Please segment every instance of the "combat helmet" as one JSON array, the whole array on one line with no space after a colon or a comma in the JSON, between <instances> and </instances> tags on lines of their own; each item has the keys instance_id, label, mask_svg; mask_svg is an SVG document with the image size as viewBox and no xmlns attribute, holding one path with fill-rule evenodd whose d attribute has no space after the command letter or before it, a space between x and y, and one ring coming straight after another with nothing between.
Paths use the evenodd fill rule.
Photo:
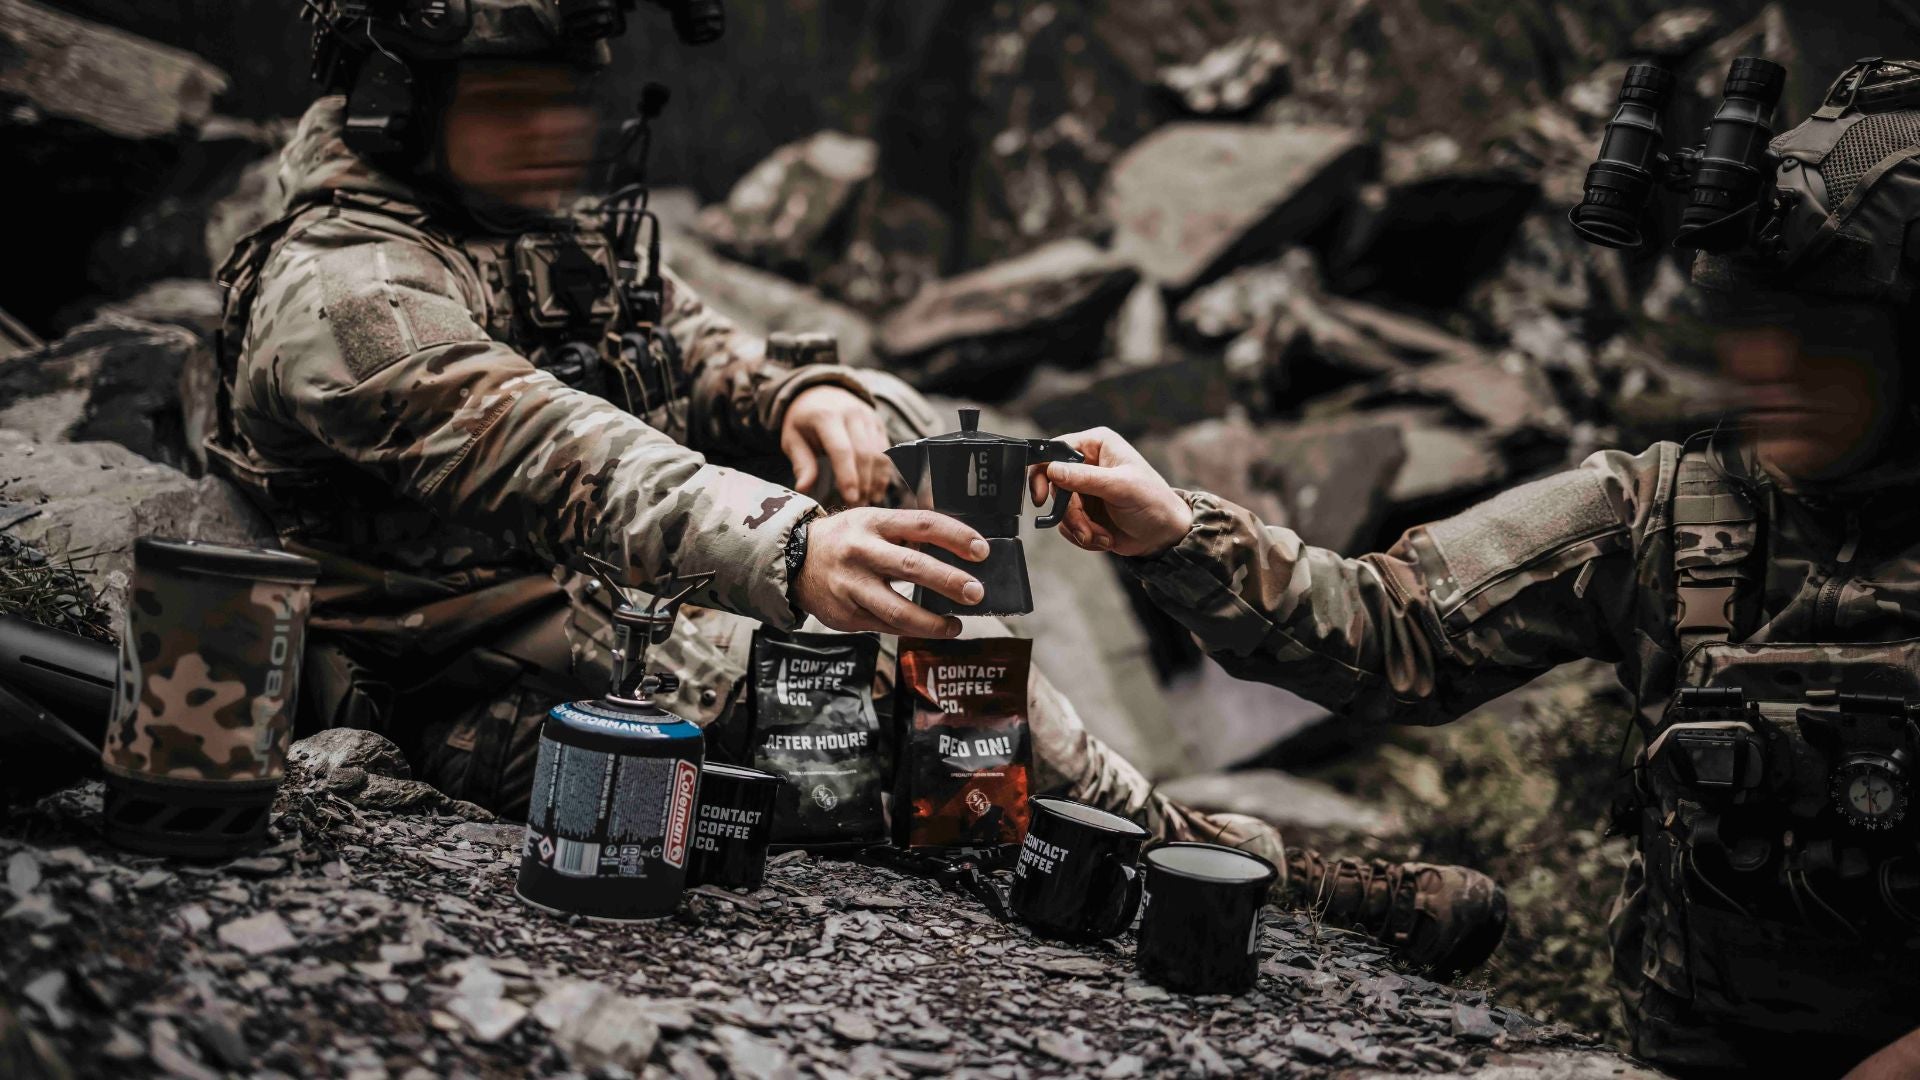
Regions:
<instances>
[{"instance_id":1,"label":"combat helmet","mask_svg":"<svg viewBox=\"0 0 1920 1080\"><path fill-rule=\"evenodd\" d=\"M546 59L594 71L611 63L610 40L623 34L636 0L303 0L312 24L312 77L327 93L344 93L347 99L345 143L357 156L390 166L420 160L434 133L435 93L454 61L491 58ZM716 41L725 31L723 0L648 0L669 13L680 40L697 45Z\"/></svg>"},{"instance_id":2,"label":"combat helmet","mask_svg":"<svg viewBox=\"0 0 1920 1080\"><path fill-rule=\"evenodd\" d=\"M1871 57L1857 61L1835 78L1818 109L1797 126L1775 136L1771 124L1785 81L1785 69L1759 57L1739 57L1730 66L1721 103L1698 146L1662 153L1661 114L1674 87L1672 74L1650 64L1629 69L1597 160L1589 170L1583 200L1569 215L1577 232L1594 244L1634 248L1644 243L1640 223L1656 186L1686 194L1674 247L1697 250L1693 281L1707 292L1809 296L1906 308L1920 282L1920 126L1920 62Z\"/></svg>"}]
</instances>

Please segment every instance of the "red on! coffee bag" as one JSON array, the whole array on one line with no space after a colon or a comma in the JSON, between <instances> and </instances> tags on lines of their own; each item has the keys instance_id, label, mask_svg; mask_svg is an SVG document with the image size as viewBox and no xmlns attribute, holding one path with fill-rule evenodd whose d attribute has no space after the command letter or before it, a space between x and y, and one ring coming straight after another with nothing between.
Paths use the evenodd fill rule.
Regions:
<instances>
[{"instance_id":1,"label":"red on! coffee bag","mask_svg":"<svg viewBox=\"0 0 1920 1080\"><path fill-rule=\"evenodd\" d=\"M978 847L1021 843L1026 830L1031 758L1031 746L1026 710L1031 643L1019 638L956 640L901 639L895 717L901 728L893 819L895 843L904 847Z\"/></svg>"}]
</instances>

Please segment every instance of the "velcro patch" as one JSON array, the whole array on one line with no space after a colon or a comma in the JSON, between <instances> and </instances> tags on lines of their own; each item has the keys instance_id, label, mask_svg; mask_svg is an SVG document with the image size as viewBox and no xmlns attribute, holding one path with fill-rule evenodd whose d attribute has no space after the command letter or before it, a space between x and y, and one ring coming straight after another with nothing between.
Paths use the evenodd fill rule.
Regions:
<instances>
[{"instance_id":1,"label":"velcro patch","mask_svg":"<svg viewBox=\"0 0 1920 1080\"><path fill-rule=\"evenodd\" d=\"M420 350L455 342L489 340L468 308L451 273L427 251L404 244L382 243L335 254L319 274L325 313L344 362L356 380L364 380ZM340 263L349 258L356 273L346 273Z\"/></svg>"},{"instance_id":2,"label":"velcro patch","mask_svg":"<svg viewBox=\"0 0 1920 1080\"><path fill-rule=\"evenodd\" d=\"M1610 533L1625 532L1626 524L1598 472L1579 468L1514 488L1462 513L1426 527L1427 535L1445 570L1445 580L1430 582L1433 598L1443 616L1498 579L1520 572L1554 553Z\"/></svg>"}]
</instances>

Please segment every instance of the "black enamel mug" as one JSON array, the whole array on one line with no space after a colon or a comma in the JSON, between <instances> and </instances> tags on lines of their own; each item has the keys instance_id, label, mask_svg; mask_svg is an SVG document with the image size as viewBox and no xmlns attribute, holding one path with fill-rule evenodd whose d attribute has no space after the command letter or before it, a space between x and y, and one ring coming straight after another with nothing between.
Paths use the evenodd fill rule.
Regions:
<instances>
[{"instance_id":1,"label":"black enamel mug","mask_svg":"<svg viewBox=\"0 0 1920 1080\"><path fill-rule=\"evenodd\" d=\"M1136 864L1148 831L1131 821L1070 799L1039 796L1029 798L1030 822L1013 874L1009 905L1018 919L1042 935L1067 940L1088 941L1111 937L1130 925L1138 908L1141 886Z\"/></svg>"},{"instance_id":2,"label":"black enamel mug","mask_svg":"<svg viewBox=\"0 0 1920 1080\"><path fill-rule=\"evenodd\" d=\"M1148 850L1143 859L1144 888L1136 967L1144 978L1169 989L1194 994L1239 994L1251 989L1257 980L1260 915L1278 871L1265 859L1231 848L1201 843L1171 843Z\"/></svg>"},{"instance_id":3,"label":"black enamel mug","mask_svg":"<svg viewBox=\"0 0 1920 1080\"><path fill-rule=\"evenodd\" d=\"M749 768L709 762L703 764L687 880L688 885L710 884L726 888L758 888L764 880L768 844L772 834L775 800L783 780L776 775Z\"/></svg>"}]
</instances>

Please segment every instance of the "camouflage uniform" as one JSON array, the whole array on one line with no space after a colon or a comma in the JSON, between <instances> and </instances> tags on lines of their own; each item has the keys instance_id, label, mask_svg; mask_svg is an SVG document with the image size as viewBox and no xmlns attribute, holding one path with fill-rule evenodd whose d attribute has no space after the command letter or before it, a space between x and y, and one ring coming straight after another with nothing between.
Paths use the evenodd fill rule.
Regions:
<instances>
[{"instance_id":1,"label":"camouflage uniform","mask_svg":"<svg viewBox=\"0 0 1920 1080\"><path fill-rule=\"evenodd\" d=\"M373 728L394 738L426 777L449 794L516 815L525 807L539 720L553 703L604 689L612 632L593 582L565 570L590 553L642 582L672 570L716 575L660 657L684 679L670 708L706 726L734 704L746 667L753 619L793 628L783 548L793 526L819 509L811 499L758 477L786 468L777 439L786 406L805 388L833 384L879 404L898 440L936 433L941 423L925 402L887 375L832 366L784 367L669 275L663 328L680 346L682 370L649 389L611 377L612 364L568 373L520 289L523 238L460 225L407 185L362 163L341 143L341 99L324 97L308 111L281 164L288 214L238 247L221 277L231 285L224 351L225 433L209 450L223 472L243 485L275 520L285 546L320 560L301 707L306 726ZM1039 782L1123 813L1166 835L1227 838L1281 859L1277 835L1247 820L1207 819L1166 802L1140 773L1087 733L1059 691L1036 673L1032 710ZM1006 633L984 620L972 632Z\"/></svg>"},{"instance_id":2,"label":"camouflage uniform","mask_svg":"<svg viewBox=\"0 0 1920 1080\"><path fill-rule=\"evenodd\" d=\"M1920 691L1912 641L1920 635L1920 469L1893 465L1816 498L1789 490L1741 457L1699 441L1658 445L1640 454L1600 452L1572 471L1516 488L1456 517L1410 530L1386 552L1353 559L1306 545L1288 529L1264 526L1244 509L1208 494L1190 494L1194 527L1179 544L1158 556L1130 561L1149 594L1236 675L1277 683L1358 721L1444 723L1564 662L1585 657L1610 661L1635 699L1642 736L1656 731L1679 685L1740 685L1739 666L1764 660L1819 678L1861 652L1879 661L1883 689ZM1804 1060L1827 1072L1920 1025L1920 974L1900 940L1837 940L1799 925L1733 916L1671 858L1673 821L1645 821L1641 857L1630 867L1612 925L1616 972L1640 1053L1665 1063L1707 1067L1781 1067Z\"/></svg>"}]
</instances>

